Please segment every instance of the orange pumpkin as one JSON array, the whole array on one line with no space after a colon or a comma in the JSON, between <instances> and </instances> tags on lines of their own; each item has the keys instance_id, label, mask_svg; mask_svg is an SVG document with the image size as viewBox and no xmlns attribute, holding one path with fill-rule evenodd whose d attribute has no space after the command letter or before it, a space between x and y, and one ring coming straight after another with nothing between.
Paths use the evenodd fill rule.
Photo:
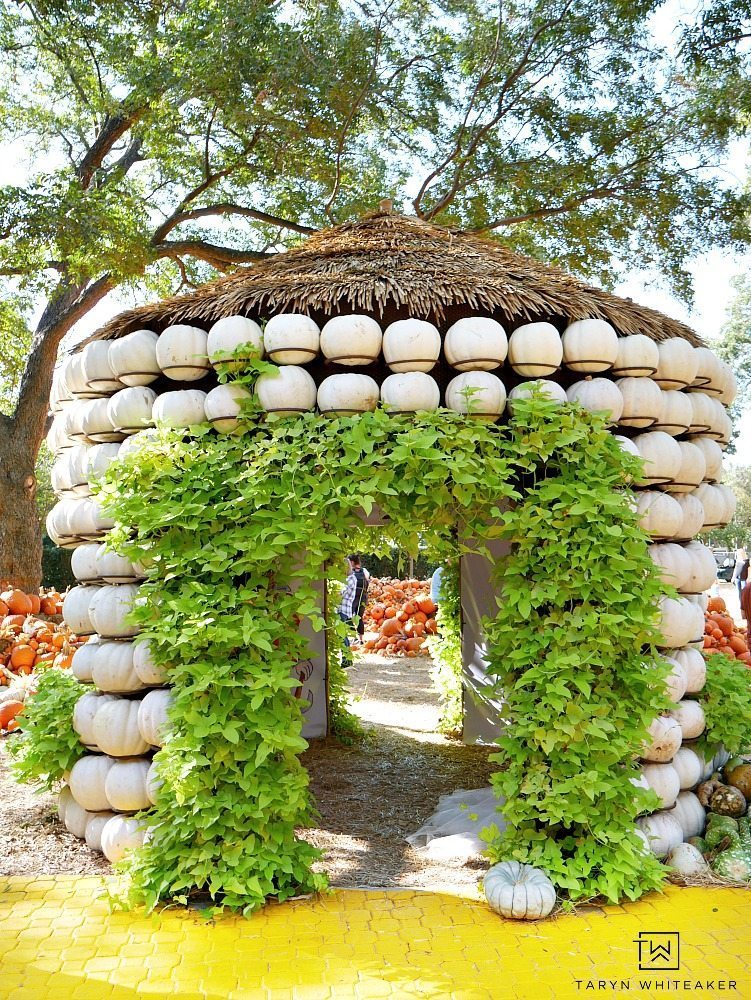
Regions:
<instances>
[{"instance_id":1,"label":"orange pumpkin","mask_svg":"<svg viewBox=\"0 0 751 1000\"><path fill-rule=\"evenodd\" d=\"M9 611L14 615L25 615L31 613L32 609L32 602L29 596L20 590L11 590L6 601Z\"/></svg>"},{"instance_id":2,"label":"orange pumpkin","mask_svg":"<svg viewBox=\"0 0 751 1000\"><path fill-rule=\"evenodd\" d=\"M35 594L26 595L31 603L31 614L37 614L40 612L41 604L41 600L39 596Z\"/></svg>"},{"instance_id":3,"label":"orange pumpkin","mask_svg":"<svg viewBox=\"0 0 751 1000\"><path fill-rule=\"evenodd\" d=\"M729 642L730 647L736 654L741 653L748 652L748 646L745 640L740 635L736 634L730 637Z\"/></svg>"},{"instance_id":4,"label":"orange pumpkin","mask_svg":"<svg viewBox=\"0 0 751 1000\"><path fill-rule=\"evenodd\" d=\"M707 610L710 612L726 612L727 608L724 600L718 596L711 596L708 601Z\"/></svg>"},{"instance_id":5,"label":"orange pumpkin","mask_svg":"<svg viewBox=\"0 0 751 1000\"><path fill-rule=\"evenodd\" d=\"M0 704L0 729L8 729L8 723L18 715L23 712L24 706L23 702L15 700L11 700Z\"/></svg>"},{"instance_id":6,"label":"orange pumpkin","mask_svg":"<svg viewBox=\"0 0 751 1000\"><path fill-rule=\"evenodd\" d=\"M43 597L40 602L40 613L50 616L57 614L57 606L55 600L49 597Z\"/></svg>"},{"instance_id":7,"label":"orange pumpkin","mask_svg":"<svg viewBox=\"0 0 751 1000\"><path fill-rule=\"evenodd\" d=\"M381 627L381 635L388 637L396 635L401 631L400 624L396 618L387 618L383 623Z\"/></svg>"},{"instance_id":8,"label":"orange pumpkin","mask_svg":"<svg viewBox=\"0 0 751 1000\"><path fill-rule=\"evenodd\" d=\"M16 634L19 634L25 621L25 615L8 615L2 620L2 628L8 628Z\"/></svg>"},{"instance_id":9,"label":"orange pumpkin","mask_svg":"<svg viewBox=\"0 0 751 1000\"><path fill-rule=\"evenodd\" d=\"M9 611L7 604L4 601L0 600L0 617L4 618L8 615Z\"/></svg>"},{"instance_id":10,"label":"orange pumpkin","mask_svg":"<svg viewBox=\"0 0 751 1000\"><path fill-rule=\"evenodd\" d=\"M418 597L416 601L419 610L427 616L433 615L437 610L437 606L429 596L427 597Z\"/></svg>"}]
</instances>

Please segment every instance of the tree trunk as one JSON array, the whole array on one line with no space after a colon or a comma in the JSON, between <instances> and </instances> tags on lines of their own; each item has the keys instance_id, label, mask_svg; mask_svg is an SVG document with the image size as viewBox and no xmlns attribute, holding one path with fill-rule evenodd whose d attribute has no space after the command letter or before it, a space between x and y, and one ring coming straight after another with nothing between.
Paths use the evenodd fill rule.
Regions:
<instances>
[{"instance_id":1,"label":"tree trunk","mask_svg":"<svg viewBox=\"0 0 751 1000\"><path fill-rule=\"evenodd\" d=\"M46 306L33 337L30 354L22 380L16 410L12 417L0 417L0 580L26 590L36 590L41 583L42 535L35 503L36 489L35 462L46 428L51 381L60 342L70 328L112 289L110 277L106 275L86 287L70 285L62 282Z\"/></svg>"},{"instance_id":2,"label":"tree trunk","mask_svg":"<svg viewBox=\"0 0 751 1000\"><path fill-rule=\"evenodd\" d=\"M28 592L36 592L41 583L42 569L42 539L35 501L36 492L35 455L27 449L19 450L17 441L10 434L1 434L0 439L0 582L7 582Z\"/></svg>"}]
</instances>

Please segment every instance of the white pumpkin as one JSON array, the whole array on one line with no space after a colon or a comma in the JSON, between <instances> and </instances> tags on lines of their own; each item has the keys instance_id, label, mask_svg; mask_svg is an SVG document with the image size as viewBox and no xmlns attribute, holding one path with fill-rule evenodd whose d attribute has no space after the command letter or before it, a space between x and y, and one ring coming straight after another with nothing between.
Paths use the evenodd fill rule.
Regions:
<instances>
[{"instance_id":1,"label":"white pumpkin","mask_svg":"<svg viewBox=\"0 0 751 1000\"><path fill-rule=\"evenodd\" d=\"M99 340L88 344L82 351L82 363L84 378L89 389L95 393L109 393L119 390L123 385L112 368L109 359L109 342L105 340Z\"/></svg>"},{"instance_id":2,"label":"white pumpkin","mask_svg":"<svg viewBox=\"0 0 751 1000\"><path fill-rule=\"evenodd\" d=\"M84 360L83 354L79 352L68 357L63 366L65 383L70 394L77 399L93 398L102 394L92 391L87 382L83 364Z\"/></svg>"},{"instance_id":3,"label":"white pumpkin","mask_svg":"<svg viewBox=\"0 0 751 1000\"><path fill-rule=\"evenodd\" d=\"M117 700L115 695L87 692L78 699L74 707L72 722L73 728L78 734L81 741L85 746L95 748L97 745L93 727L94 720L98 711L107 704Z\"/></svg>"},{"instance_id":4,"label":"white pumpkin","mask_svg":"<svg viewBox=\"0 0 751 1000\"><path fill-rule=\"evenodd\" d=\"M670 762L682 743L682 735L680 726L676 720L669 716L658 716L648 727L649 740L643 746L641 752L641 758L648 762L663 763Z\"/></svg>"},{"instance_id":5,"label":"white pumpkin","mask_svg":"<svg viewBox=\"0 0 751 1000\"><path fill-rule=\"evenodd\" d=\"M138 722L143 739L151 746L162 747L170 727L168 712L173 700L173 696L170 690L157 689L151 691L142 699L139 711Z\"/></svg>"},{"instance_id":6,"label":"white pumpkin","mask_svg":"<svg viewBox=\"0 0 751 1000\"><path fill-rule=\"evenodd\" d=\"M680 782L678 774L671 764L665 763L642 764L641 772L647 783L648 787L660 797L662 809L670 809L675 803L680 791Z\"/></svg>"},{"instance_id":7,"label":"white pumpkin","mask_svg":"<svg viewBox=\"0 0 751 1000\"><path fill-rule=\"evenodd\" d=\"M160 791L163 786L163 779L158 775L157 764L158 753L151 763L145 779L145 784L146 792L150 802L155 805L158 804Z\"/></svg>"},{"instance_id":8,"label":"white pumpkin","mask_svg":"<svg viewBox=\"0 0 751 1000\"><path fill-rule=\"evenodd\" d=\"M618 337L611 325L604 320L596 319L586 319L573 322L567 327L562 336L563 350L563 360L566 366L573 371L593 373L605 371L613 367L618 355Z\"/></svg>"},{"instance_id":9,"label":"white pumpkin","mask_svg":"<svg viewBox=\"0 0 751 1000\"><path fill-rule=\"evenodd\" d=\"M552 324L545 322L523 324L512 332L508 346L508 362L517 374L533 378L543 378L556 372L561 367L563 356L563 346L559 332Z\"/></svg>"},{"instance_id":10,"label":"white pumpkin","mask_svg":"<svg viewBox=\"0 0 751 1000\"><path fill-rule=\"evenodd\" d=\"M686 692L687 678L683 664L671 657L665 657L664 659L671 668L666 680L666 695L672 703L678 703L683 697Z\"/></svg>"},{"instance_id":11,"label":"white pumpkin","mask_svg":"<svg viewBox=\"0 0 751 1000\"><path fill-rule=\"evenodd\" d=\"M319 354L320 340L320 331L318 326L309 316L293 313L282 313L271 318L264 329L263 338L264 349L270 360L279 365L301 365L311 361Z\"/></svg>"},{"instance_id":12,"label":"white pumpkin","mask_svg":"<svg viewBox=\"0 0 751 1000\"><path fill-rule=\"evenodd\" d=\"M505 330L497 321L486 317L474 316L460 319L451 326L446 333L444 341L444 352L447 362L453 367L460 371L480 370L491 371L501 366L506 358L508 350L508 342Z\"/></svg>"},{"instance_id":13,"label":"white pumpkin","mask_svg":"<svg viewBox=\"0 0 751 1000\"><path fill-rule=\"evenodd\" d=\"M219 433L235 433L240 427L240 415L243 405L250 401L251 393L244 386L234 383L217 386L207 394L204 403L205 417Z\"/></svg>"},{"instance_id":14,"label":"white pumpkin","mask_svg":"<svg viewBox=\"0 0 751 1000\"><path fill-rule=\"evenodd\" d=\"M66 593L63 603L63 617L66 623L72 631L79 635L91 635L99 631L91 618L91 606L94 600L103 588L94 586L76 586Z\"/></svg>"},{"instance_id":15,"label":"white pumpkin","mask_svg":"<svg viewBox=\"0 0 751 1000\"><path fill-rule=\"evenodd\" d=\"M320 340L321 351L328 361L347 366L361 366L370 364L378 360L381 350L383 336L380 325L370 316L358 314L339 315L329 320L321 329Z\"/></svg>"},{"instance_id":16,"label":"white pumpkin","mask_svg":"<svg viewBox=\"0 0 751 1000\"><path fill-rule=\"evenodd\" d=\"M490 372L475 371L463 373L453 378L446 387L445 400L447 408L476 418L494 421L503 413L506 401L505 387L499 378Z\"/></svg>"},{"instance_id":17,"label":"white pumpkin","mask_svg":"<svg viewBox=\"0 0 751 1000\"><path fill-rule=\"evenodd\" d=\"M127 458L131 453L139 450L143 447L156 440L158 436L158 432L153 428L149 428L138 432L129 436L121 443L118 455L118 459L122 460Z\"/></svg>"},{"instance_id":18,"label":"white pumpkin","mask_svg":"<svg viewBox=\"0 0 751 1000\"><path fill-rule=\"evenodd\" d=\"M673 816L672 811L661 810L648 816L637 819L636 823L638 828L646 835L651 852L658 858L665 857L669 852L683 842L683 833L679 821Z\"/></svg>"},{"instance_id":19,"label":"white pumpkin","mask_svg":"<svg viewBox=\"0 0 751 1000\"><path fill-rule=\"evenodd\" d=\"M681 728L683 741L694 739L701 735L705 728L705 718L703 708L699 702L690 700L684 700L675 705L670 711L670 715L677 721Z\"/></svg>"},{"instance_id":20,"label":"white pumpkin","mask_svg":"<svg viewBox=\"0 0 751 1000\"><path fill-rule=\"evenodd\" d=\"M701 388L705 392L712 395L718 395L722 390L724 375L720 359L711 349L704 347L696 347L694 352L697 363L697 373L691 387Z\"/></svg>"},{"instance_id":21,"label":"white pumpkin","mask_svg":"<svg viewBox=\"0 0 751 1000\"><path fill-rule=\"evenodd\" d=\"M655 491L642 491L636 497L637 512L639 516L639 523L643 530L652 538L670 538L677 535L681 527L683 515L678 501L667 494Z\"/></svg>"},{"instance_id":22,"label":"white pumpkin","mask_svg":"<svg viewBox=\"0 0 751 1000\"><path fill-rule=\"evenodd\" d=\"M156 346L156 356L161 372L174 381L187 382L201 380L210 369L207 348L208 334L203 330L192 325L177 324L167 327L159 336Z\"/></svg>"},{"instance_id":23,"label":"white pumpkin","mask_svg":"<svg viewBox=\"0 0 751 1000\"><path fill-rule=\"evenodd\" d=\"M91 408L92 404L102 403L99 399L89 401L79 401L71 404L67 407L64 415L63 426L64 433L75 442L80 443L84 443L87 436L86 432L83 427L83 422Z\"/></svg>"},{"instance_id":24,"label":"white pumpkin","mask_svg":"<svg viewBox=\"0 0 751 1000\"><path fill-rule=\"evenodd\" d=\"M104 514L100 505L96 500L87 498L74 500L72 505L67 509L67 527L70 534L81 539L95 540L101 538L109 528L113 527L114 522L111 518Z\"/></svg>"},{"instance_id":25,"label":"white pumpkin","mask_svg":"<svg viewBox=\"0 0 751 1000\"><path fill-rule=\"evenodd\" d=\"M84 839L85 835L86 825L92 814L86 810L73 798L67 804L65 810L64 824L66 828L71 834L79 839Z\"/></svg>"},{"instance_id":26,"label":"white pumpkin","mask_svg":"<svg viewBox=\"0 0 751 1000\"><path fill-rule=\"evenodd\" d=\"M61 409L54 418L46 437L46 442L48 449L56 455L74 446L75 442L66 435L64 427L64 413Z\"/></svg>"},{"instance_id":27,"label":"white pumpkin","mask_svg":"<svg viewBox=\"0 0 751 1000\"><path fill-rule=\"evenodd\" d=\"M103 752L115 757L128 757L142 755L148 751L149 745L141 736L138 725L138 714L142 703L139 699L133 700L118 698L99 707L94 716L92 728L96 744Z\"/></svg>"},{"instance_id":28,"label":"white pumpkin","mask_svg":"<svg viewBox=\"0 0 751 1000\"><path fill-rule=\"evenodd\" d=\"M659 637L656 645L666 648L675 648L683 646L703 635L704 623L704 616L701 609L685 598L675 599L663 596L659 600L660 619L658 625Z\"/></svg>"},{"instance_id":29,"label":"white pumpkin","mask_svg":"<svg viewBox=\"0 0 751 1000\"><path fill-rule=\"evenodd\" d=\"M642 334L636 334L618 338L618 347L616 359L612 370L614 376L637 377L648 377L656 373L659 357L657 344L648 337Z\"/></svg>"},{"instance_id":30,"label":"white pumpkin","mask_svg":"<svg viewBox=\"0 0 751 1000\"><path fill-rule=\"evenodd\" d=\"M88 683L92 682L92 669L95 656L98 649L101 644L101 639L97 634L88 639L85 643L77 648L73 655L71 666L71 672L76 679L83 683Z\"/></svg>"},{"instance_id":31,"label":"white pumpkin","mask_svg":"<svg viewBox=\"0 0 751 1000\"><path fill-rule=\"evenodd\" d=\"M700 530L706 532L719 527L725 523L726 505L726 499L720 487L706 483L701 483L690 495L701 503L703 510L703 523Z\"/></svg>"},{"instance_id":32,"label":"white pumpkin","mask_svg":"<svg viewBox=\"0 0 751 1000\"><path fill-rule=\"evenodd\" d=\"M157 398L156 394L152 389L142 386L125 388L114 394L109 400L107 407L107 416L112 426L121 433L131 434L148 427L152 426L152 413L154 404Z\"/></svg>"},{"instance_id":33,"label":"white pumpkin","mask_svg":"<svg viewBox=\"0 0 751 1000\"><path fill-rule=\"evenodd\" d=\"M146 758L128 758L114 762L106 777L105 787L107 796L112 808L122 812L132 812L147 808L152 804L147 792L146 781L150 766L150 761Z\"/></svg>"},{"instance_id":34,"label":"white pumpkin","mask_svg":"<svg viewBox=\"0 0 751 1000\"><path fill-rule=\"evenodd\" d=\"M673 812L682 829L683 839L688 840L689 838L702 835L706 825L706 813L698 798L693 792L686 790L679 793Z\"/></svg>"},{"instance_id":35,"label":"white pumpkin","mask_svg":"<svg viewBox=\"0 0 751 1000\"><path fill-rule=\"evenodd\" d=\"M231 371L241 370L253 357L261 357L263 353L263 333L260 326L249 318L237 314L219 320L209 329L207 340L207 352L210 363L215 367L221 364ZM238 350L247 346L248 350Z\"/></svg>"},{"instance_id":36,"label":"white pumpkin","mask_svg":"<svg viewBox=\"0 0 751 1000\"><path fill-rule=\"evenodd\" d=\"M113 864L123 859L126 853L143 845L146 832L146 828L142 821L124 816L115 816L104 824L101 834L101 849L107 859Z\"/></svg>"},{"instance_id":37,"label":"white pumpkin","mask_svg":"<svg viewBox=\"0 0 751 1000\"><path fill-rule=\"evenodd\" d=\"M556 901L556 893L553 884L541 870L513 861L507 861L492 866L483 877L483 890L489 906L496 912L507 918L535 920L544 918L552 912Z\"/></svg>"},{"instance_id":38,"label":"white pumpkin","mask_svg":"<svg viewBox=\"0 0 751 1000\"><path fill-rule=\"evenodd\" d=\"M699 542L695 541L686 545L684 550L689 557L690 565L689 575L678 589L685 593L700 594L710 589L717 579L717 565L711 549Z\"/></svg>"},{"instance_id":39,"label":"white pumpkin","mask_svg":"<svg viewBox=\"0 0 751 1000\"><path fill-rule=\"evenodd\" d=\"M678 444L681 452L681 464L672 481L666 484L666 491L673 493L688 493L697 488L704 478L706 467L703 451L690 442L681 440Z\"/></svg>"},{"instance_id":40,"label":"white pumpkin","mask_svg":"<svg viewBox=\"0 0 751 1000\"><path fill-rule=\"evenodd\" d=\"M113 758L100 754L93 755L87 754L76 762L72 767L69 778L69 786L76 801L85 809L93 812L110 809L110 804L105 789L106 778L114 762Z\"/></svg>"},{"instance_id":41,"label":"white pumpkin","mask_svg":"<svg viewBox=\"0 0 751 1000\"><path fill-rule=\"evenodd\" d=\"M139 641L134 644L133 657L133 667L137 675L145 686L154 686L166 684L168 680L168 674L163 667L155 663L152 655L150 642L146 641Z\"/></svg>"},{"instance_id":42,"label":"white pumpkin","mask_svg":"<svg viewBox=\"0 0 751 1000\"><path fill-rule=\"evenodd\" d=\"M701 782L705 764L704 760L691 748L681 746L671 762L679 777L681 791L692 789Z\"/></svg>"},{"instance_id":43,"label":"white pumpkin","mask_svg":"<svg viewBox=\"0 0 751 1000\"><path fill-rule=\"evenodd\" d=\"M97 574L100 579L109 584L130 583L139 578L139 574L134 565L128 558L119 555L110 549L104 544L100 544L95 557L95 565Z\"/></svg>"},{"instance_id":44,"label":"white pumpkin","mask_svg":"<svg viewBox=\"0 0 751 1000\"><path fill-rule=\"evenodd\" d=\"M148 330L142 329L133 332L121 338L111 341L109 345L109 362L118 379L125 385L130 387L145 386L156 380L161 372L156 353L158 338L157 334Z\"/></svg>"},{"instance_id":45,"label":"white pumpkin","mask_svg":"<svg viewBox=\"0 0 751 1000\"><path fill-rule=\"evenodd\" d=\"M436 411L440 404L440 390L435 380L429 375L423 372L393 373L382 382L380 389L380 396L385 409L393 415L409 412Z\"/></svg>"},{"instance_id":46,"label":"white pumpkin","mask_svg":"<svg viewBox=\"0 0 751 1000\"><path fill-rule=\"evenodd\" d=\"M655 425L661 413L662 403L661 390L653 380L647 377L629 377L618 378L615 384L621 393L623 401L622 412L618 421L621 426L640 428L646 428Z\"/></svg>"},{"instance_id":47,"label":"white pumpkin","mask_svg":"<svg viewBox=\"0 0 751 1000\"><path fill-rule=\"evenodd\" d=\"M81 584L91 584L100 579L96 563L96 557L101 547L101 543L92 542L79 545L73 552L71 559L71 570L77 581Z\"/></svg>"},{"instance_id":48,"label":"white pumpkin","mask_svg":"<svg viewBox=\"0 0 751 1000\"><path fill-rule=\"evenodd\" d=\"M415 319L397 320L387 327L383 336L383 352L386 363L393 372L417 371L430 372L438 361L441 347L441 338L438 330L434 325L426 321Z\"/></svg>"},{"instance_id":49,"label":"white pumpkin","mask_svg":"<svg viewBox=\"0 0 751 1000\"><path fill-rule=\"evenodd\" d=\"M691 425L693 417L693 410L690 398L687 394L678 390L660 390L660 404L658 417L653 427L654 430L661 430L673 436L677 436L687 433Z\"/></svg>"},{"instance_id":50,"label":"white pumpkin","mask_svg":"<svg viewBox=\"0 0 751 1000\"><path fill-rule=\"evenodd\" d=\"M275 372L261 374L255 384L255 393L262 408L266 411L281 416L291 415L315 409L317 390L315 382L310 374L303 368L292 365L286 365Z\"/></svg>"},{"instance_id":51,"label":"white pumpkin","mask_svg":"<svg viewBox=\"0 0 751 1000\"><path fill-rule=\"evenodd\" d=\"M682 453L679 443L669 435L661 431L649 431L636 436L633 440L644 460L644 471L643 476L635 481L637 485L644 486L663 484L673 481L680 470L682 459Z\"/></svg>"},{"instance_id":52,"label":"white pumpkin","mask_svg":"<svg viewBox=\"0 0 751 1000\"><path fill-rule=\"evenodd\" d=\"M113 442L98 444L88 450L86 471L88 479L92 481L100 479L105 473L111 464L117 457L121 447L119 443Z\"/></svg>"},{"instance_id":53,"label":"white pumpkin","mask_svg":"<svg viewBox=\"0 0 751 1000\"><path fill-rule=\"evenodd\" d=\"M734 517L737 507L737 498L733 490L728 486L724 484L720 484L715 487L724 499L725 506L721 516L720 525L724 526Z\"/></svg>"},{"instance_id":54,"label":"white pumpkin","mask_svg":"<svg viewBox=\"0 0 751 1000\"><path fill-rule=\"evenodd\" d=\"M186 428L204 423L205 417L205 402L207 398L207 394L199 389L170 391L160 394L155 401L152 411L152 421L159 426L164 426L177 429Z\"/></svg>"},{"instance_id":55,"label":"white pumpkin","mask_svg":"<svg viewBox=\"0 0 751 1000\"><path fill-rule=\"evenodd\" d=\"M92 665L92 681L99 690L121 694L142 690L145 686L135 671L133 664L134 654L134 645L126 641L104 641L99 644Z\"/></svg>"},{"instance_id":56,"label":"white pumpkin","mask_svg":"<svg viewBox=\"0 0 751 1000\"><path fill-rule=\"evenodd\" d=\"M684 547L674 543L650 544L648 551L649 555L659 572L660 579L666 584L680 590L690 577L691 571L691 559Z\"/></svg>"},{"instance_id":57,"label":"white pumpkin","mask_svg":"<svg viewBox=\"0 0 751 1000\"><path fill-rule=\"evenodd\" d=\"M510 413L514 413L514 401L518 399L530 399L536 391L549 401L562 404L568 401L565 389L558 383L540 378L523 382L513 388L508 395L508 408Z\"/></svg>"},{"instance_id":58,"label":"white pumpkin","mask_svg":"<svg viewBox=\"0 0 751 1000\"><path fill-rule=\"evenodd\" d=\"M380 397L380 390L377 382L368 375L352 373L331 375L323 380L317 390L317 404L321 413L334 416L346 416L376 410Z\"/></svg>"},{"instance_id":59,"label":"white pumpkin","mask_svg":"<svg viewBox=\"0 0 751 1000\"><path fill-rule=\"evenodd\" d=\"M722 374L720 389L718 396L719 400L726 406L730 406L735 400L737 393L737 379L730 365L725 361L720 360L720 367Z\"/></svg>"},{"instance_id":60,"label":"white pumpkin","mask_svg":"<svg viewBox=\"0 0 751 1000\"><path fill-rule=\"evenodd\" d=\"M715 419L716 412L712 403L712 398L703 392L692 392L687 394L692 410L692 414L689 431L692 435L701 435L706 436Z\"/></svg>"},{"instance_id":61,"label":"white pumpkin","mask_svg":"<svg viewBox=\"0 0 751 1000\"><path fill-rule=\"evenodd\" d=\"M66 811L68 806L74 799L71 790L67 784L62 787L62 788L58 795L57 802L57 810L59 819L64 825Z\"/></svg>"},{"instance_id":62,"label":"white pumpkin","mask_svg":"<svg viewBox=\"0 0 751 1000\"><path fill-rule=\"evenodd\" d=\"M692 384L696 377L699 361L692 345L682 338L676 337L659 342L658 347L659 359L655 379L662 389L682 389Z\"/></svg>"},{"instance_id":63,"label":"white pumpkin","mask_svg":"<svg viewBox=\"0 0 751 1000\"><path fill-rule=\"evenodd\" d=\"M619 422L623 409L624 403L622 394L617 384L605 378L594 378L579 381L570 386L567 391L567 397L570 402L577 402L586 410L605 414L609 423L614 424Z\"/></svg>"},{"instance_id":64,"label":"white pumpkin","mask_svg":"<svg viewBox=\"0 0 751 1000\"><path fill-rule=\"evenodd\" d=\"M622 451L629 455L640 457L640 453L637 447L632 440L622 435L614 434L614 438L617 442Z\"/></svg>"},{"instance_id":65,"label":"white pumpkin","mask_svg":"<svg viewBox=\"0 0 751 1000\"><path fill-rule=\"evenodd\" d=\"M85 827L85 841L89 849L101 852L101 837L104 826L116 814L109 810L105 810L90 814Z\"/></svg>"},{"instance_id":66,"label":"white pumpkin","mask_svg":"<svg viewBox=\"0 0 751 1000\"><path fill-rule=\"evenodd\" d=\"M681 522L675 536L681 540L689 540L702 530L705 516L703 505L694 492L687 494L677 494L673 497L681 509Z\"/></svg>"},{"instance_id":67,"label":"white pumpkin","mask_svg":"<svg viewBox=\"0 0 751 1000\"><path fill-rule=\"evenodd\" d=\"M692 444L700 448L705 458L705 480L711 483L718 483L722 478L722 450L719 444L711 438L700 436L692 438Z\"/></svg>"},{"instance_id":68,"label":"white pumpkin","mask_svg":"<svg viewBox=\"0 0 751 1000\"><path fill-rule=\"evenodd\" d=\"M682 843L673 848L669 853L666 859L666 864L680 875L689 876L701 875L709 872L709 867L702 854L694 845L687 843Z\"/></svg>"},{"instance_id":69,"label":"white pumpkin","mask_svg":"<svg viewBox=\"0 0 751 1000\"><path fill-rule=\"evenodd\" d=\"M694 648L684 648L671 650L671 657L679 661L684 667L687 680L686 693L691 694L697 693L703 689L706 681L706 662L700 651Z\"/></svg>"},{"instance_id":70,"label":"white pumpkin","mask_svg":"<svg viewBox=\"0 0 751 1000\"><path fill-rule=\"evenodd\" d=\"M708 405L710 424L708 429L704 432L706 436L716 439L722 446L733 431L726 411L720 400L709 397L709 405Z\"/></svg>"},{"instance_id":71,"label":"white pumpkin","mask_svg":"<svg viewBox=\"0 0 751 1000\"><path fill-rule=\"evenodd\" d=\"M127 623L126 618L132 610L140 588L136 585L122 585L97 588L97 594L91 599L90 610L90 617L95 631L105 638L130 638L138 633L140 627Z\"/></svg>"},{"instance_id":72,"label":"white pumpkin","mask_svg":"<svg viewBox=\"0 0 751 1000\"><path fill-rule=\"evenodd\" d=\"M708 595L701 593L699 594L687 594L687 599L698 606L702 611L702 613L706 613L708 605ZM689 648L696 644L692 643Z\"/></svg>"}]
</instances>

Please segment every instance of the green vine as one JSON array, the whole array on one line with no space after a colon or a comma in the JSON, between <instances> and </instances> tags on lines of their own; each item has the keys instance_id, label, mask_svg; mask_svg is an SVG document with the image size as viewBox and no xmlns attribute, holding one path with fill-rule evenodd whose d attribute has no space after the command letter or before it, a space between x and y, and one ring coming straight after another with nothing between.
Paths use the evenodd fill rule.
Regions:
<instances>
[{"instance_id":1,"label":"green vine","mask_svg":"<svg viewBox=\"0 0 751 1000\"><path fill-rule=\"evenodd\" d=\"M731 659L719 652L706 657L707 672L705 685L697 697L704 711L706 728L699 742L699 747L707 759L711 759L720 745L732 755L748 752L751 742L751 681L748 669L741 661Z\"/></svg>"},{"instance_id":2,"label":"green vine","mask_svg":"<svg viewBox=\"0 0 751 1000\"><path fill-rule=\"evenodd\" d=\"M77 701L86 689L69 672L51 668L40 674L35 693L28 698L24 708L22 734L8 745L9 752L14 759L12 768L17 780L51 790L62 781L63 777L84 754L85 749L72 725L73 710Z\"/></svg>"},{"instance_id":3,"label":"green vine","mask_svg":"<svg viewBox=\"0 0 751 1000\"><path fill-rule=\"evenodd\" d=\"M503 597L496 617L486 624L490 665L516 722L499 755L509 769L495 779L510 829L490 844L493 856L539 862L571 897L637 895L660 882L662 866L640 854L632 826L643 802L628 781L648 722L661 709L664 674L654 660L654 603L660 588L626 494L618 491L635 467L596 416L539 399L517 404L513 423L503 427L447 411L393 417L382 411L329 420L313 413L269 421L249 411L241 436L221 436L197 427L189 435L164 431L108 470L102 499L116 520L109 544L149 568L136 617L173 682L172 735L160 753L161 801L149 818L152 836L128 861L129 902L152 906L165 897L184 902L194 892L209 892L218 905L250 912L269 899L322 889L326 879L310 869L320 852L294 834L310 815L308 779L300 764L302 712L291 695L293 666L309 655L296 623L305 615L316 629L327 628L314 585L331 559L374 532L361 521L378 504L385 518L379 542L416 554L423 535L440 561L485 549L484 541L505 535L517 544L497 569ZM335 665L329 688L341 704L345 691Z\"/></svg>"},{"instance_id":4,"label":"green vine","mask_svg":"<svg viewBox=\"0 0 751 1000\"><path fill-rule=\"evenodd\" d=\"M427 640L433 663L431 677L439 696L441 711L438 727L441 732L455 736L461 736L463 723L462 677L463 673L460 580L458 559L443 564L437 613L438 633Z\"/></svg>"}]
</instances>

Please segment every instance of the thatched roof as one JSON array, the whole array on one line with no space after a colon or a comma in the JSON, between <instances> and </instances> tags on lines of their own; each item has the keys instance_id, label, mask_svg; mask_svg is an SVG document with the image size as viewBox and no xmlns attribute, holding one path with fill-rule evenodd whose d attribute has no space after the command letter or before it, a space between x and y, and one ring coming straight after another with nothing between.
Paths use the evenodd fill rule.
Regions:
<instances>
[{"instance_id":1,"label":"thatched roof","mask_svg":"<svg viewBox=\"0 0 751 1000\"><path fill-rule=\"evenodd\" d=\"M699 347L703 342L689 327L660 313L588 285L560 270L512 251L492 239L465 234L381 210L360 220L317 232L298 247L200 287L194 292L121 313L90 339L115 339L141 327L159 331L174 323L191 322L206 328L222 317L239 314L261 319L280 312L301 311L324 319L336 310L366 312L390 321L403 315L429 319L442 324L469 313L491 314L512 328L526 321L549 320L562 327L575 319L598 318L607 319L620 335L642 333L657 341L678 336Z\"/></svg>"}]
</instances>

